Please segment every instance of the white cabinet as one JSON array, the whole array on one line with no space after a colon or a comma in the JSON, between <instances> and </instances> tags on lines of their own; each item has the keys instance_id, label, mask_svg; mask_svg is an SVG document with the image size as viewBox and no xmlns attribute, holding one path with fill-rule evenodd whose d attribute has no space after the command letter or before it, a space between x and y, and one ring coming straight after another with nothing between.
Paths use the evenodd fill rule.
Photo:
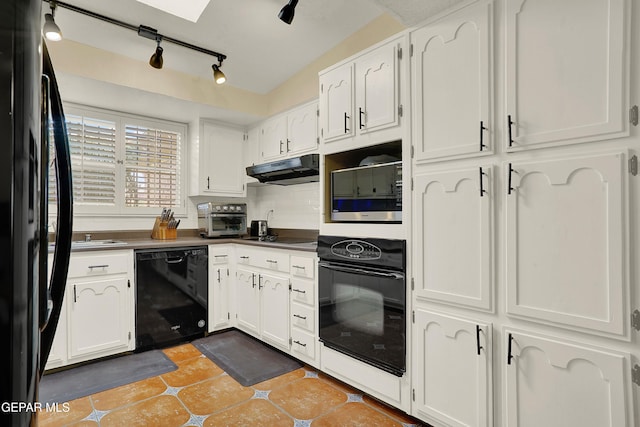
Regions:
<instances>
[{"instance_id":1,"label":"white cabinet","mask_svg":"<svg viewBox=\"0 0 640 427\"><path fill-rule=\"evenodd\" d=\"M266 161L270 161L288 157L299 154L313 151L317 149L317 115L318 103L315 101L293 109L284 114L276 116L265 121L261 127L261 139L260 143L262 158Z\"/></svg>"},{"instance_id":2,"label":"white cabinet","mask_svg":"<svg viewBox=\"0 0 640 427\"><path fill-rule=\"evenodd\" d=\"M415 159L421 161L458 157L490 152L492 148L491 140L492 130L490 124L492 77L491 68L492 60L491 51L492 29L491 24L492 2L483 1L465 8L438 21L411 32L411 43L413 51L412 62L413 111Z\"/></svg>"},{"instance_id":3,"label":"white cabinet","mask_svg":"<svg viewBox=\"0 0 640 427\"><path fill-rule=\"evenodd\" d=\"M625 333L629 305L625 298L627 294L628 266L625 237L628 233L625 194L627 172L625 156L621 151L608 154L599 154L510 163L505 165L507 186L506 205L507 307L509 313L565 327L622 338Z\"/></svg>"},{"instance_id":4,"label":"white cabinet","mask_svg":"<svg viewBox=\"0 0 640 427\"><path fill-rule=\"evenodd\" d=\"M415 237L414 241L415 295L420 299L450 303L477 309L487 310L492 307L492 297L493 249L492 245L493 219L492 201L494 197L492 186L492 168L489 164L478 167L458 170L416 174L414 178L414 213Z\"/></svg>"},{"instance_id":5,"label":"white cabinet","mask_svg":"<svg viewBox=\"0 0 640 427\"><path fill-rule=\"evenodd\" d=\"M200 128L200 136L198 156L199 165L198 169L197 186L193 195L206 196L244 197L246 193L245 184L245 174L243 155L243 145L246 136L242 130L206 121L201 121Z\"/></svg>"},{"instance_id":6,"label":"white cabinet","mask_svg":"<svg viewBox=\"0 0 640 427\"><path fill-rule=\"evenodd\" d=\"M624 134L627 106L626 84L628 63L627 58L627 6L624 0L593 0L585 2L560 2L537 0L508 0L506 4L506 111L505 124L511 121L505 140L507 147L517 149L537 147L611 138Z\"/></svg>"},{"instance_id":7,"label":"white cabinet","mask_svg":"<svg viewBox=\"0 0 640 427\"><path fill-rule=\"evenodd\" d=\"M628 380L630 365L629 355L616 351L568 342L565 338L555 338L506 329L504 333L504 348L508 350L504 358L506 413L505 426L593 427L633 427L633 407L628 404L632 391Z\"/></svg>"},{"instance_id":8,"label":"white cabinet","mask_svg":"<svg viewBox=\"0 0 640 427\"><path fill-rule=\"evenodd\" d=\"M230 326L230 264L231 261L228 246L214 245L209 245L208 252L209 263L208 274L208 331L211 332L223 329Z\"/></svg>"},{"instance_id":9,"label":"white cabinet","mask_svg":"<svg viewBox=\"0 0 640 427\"><path fill-rule=\"evenodd\" d=\"M289 257L288 253L276 250L253 248L240 245L236 250L238 267L236 273L237 327L279 348L289 351L290 346L289 339L290 335L289 326Z\"/></svg>"},{"instance_id":10,"label":"white cabinet","mask_svg":"<svg viewBox=\"0 0 640 427\"><path fill-rule=\"evenodd\" d=\"M424 310L415 310L414 340L414 352L413 385L415 392L415 411L419 417L435 425L488 427L493 425L492 417L491 344L492 329L490 324L474 322L451 316ZM507 425L523 425L517 423Z\"/></svg>"},{"instance_id":11,"label":"white cabinet","mask_svg":"<svg viewBox=\"0 0 640 427\"><path fill-rule=\"evenodd\" d=\"M291 351L292 355L317 368L319 364L316 356L318 352L318 320L316 310L316 279L317 258L310 256L294 255L290 257L291 276L290 297Z\"/></svg>"},{"instance_id":12,"label":"white cabinet","mask_svg":"<svg viewBox=\"0 0 640 427\"><path fill-rule=\"evenodd\" d=\"M400 114L399 77L399 62L402 40L397 38L382 44L355 58L320 73L319 77L320 89L319 112L320 117L321 139L325 143L397 126Z\"/></svg>"},{"instance_id":13,"label":"white cabinet","mask_svg":"<svg viewBox=\"0 0 640 427\"><path fill-rule=\"evenodd\" d=\"M75 363L122 352L133 349L133 291L132 287L133 251L106 251L87 253L73 253L70 262L65 299L66 307L68 363Z\"/></svg>"},{"instance_id":14,"label":"white cabinet","mask_svg":"<svg viewBox=\"0 0 640 427\"><path fill-rule=\"evenodd\" d=\"M244 161L243 165L242 165L245 183L259 182L257 179L246 175L246 167L255 165L261 163L260 142L261 126L256 126L248 130L245 139L245 148L243 153Z\"/></svg>"}]
</instances>

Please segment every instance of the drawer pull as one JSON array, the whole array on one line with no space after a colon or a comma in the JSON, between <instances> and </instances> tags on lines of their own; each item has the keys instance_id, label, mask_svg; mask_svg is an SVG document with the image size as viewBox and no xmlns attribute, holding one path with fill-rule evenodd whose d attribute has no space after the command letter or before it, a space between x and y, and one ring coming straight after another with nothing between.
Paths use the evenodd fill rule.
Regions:
<instances>
[{"instance_id":1,"label":"drawer pull","mask_svg":"<svg viewBox=\"0 0 640 427\"><path fill-rule=\"evenodd\" d=\"M292 265L293 268L301 269L305 270L305 266Z\"/></svg>"},{"instance_id":2,"label":"drawer pull","mask_svg":"<svg viewBox=\"0 0 640 427\"><path fill-rule=\"evenodd\" d=\"M294 314L293 316L303 320L306 320L307 318L306 316L302 316L297 314Z\"/></svg>"},{"instance_id":3,"label":"drawer pull","mask_svg":"<svg viewBox=\"0 0 640 427\"><path fill-rule=\"evenodd\" d=\"M306 343L303 343L299 341L296 340L292 341L296 344L297 344L301 346L306 347Z\"/></svg>"},{"instance_id":4,"label":"drawer pull","mask_svg":"<svg viewBox=\"0 0 640 427\"><path fill-rule=\"evenodd\" d=\"M101 268L105 269L109 267L109 265L107 264L103 265L91 265L87 267L91 270L94 269Z\"/></svg>"},{"instance_id":5,"label":"drawer pull","mask_svg":"<svg viewBox=\"0 0 640 427\"><path fill-rule=\"evenodd\" d=\"M292 291L304 294L307 292L305 290L301 290L293 288L292 287Z\"/></svg>"},{"instance_id":6,"label":"drawer pull","mask_svg":"<svg viewBox=\"0 0 640 427\"><path fill-rule=\"evenodd\" d=\"M273 260L267 259L266 262L271 263L275 263L279 262L277 260Z\"/></svg>"},{"instance_id":7,"label":"drawer pull","mask_svg":"<svg viewBox=\"0 0 640 427\"><path fill-rule=\"evenodd\" d=\"M214 255L215 258L225 258L228 256L226 255ZM242 256L241 258L243 258Z\"/></svg>"},{"instance_id":8,"label":"drawer pull","mask_svg":"<svg viewBox=\"0 0 640 427\"><path fill-rule=\"evenodd\" d=\"M240 256L240 259L249 259L249 256Z\"/></svg>"}]
</instances>

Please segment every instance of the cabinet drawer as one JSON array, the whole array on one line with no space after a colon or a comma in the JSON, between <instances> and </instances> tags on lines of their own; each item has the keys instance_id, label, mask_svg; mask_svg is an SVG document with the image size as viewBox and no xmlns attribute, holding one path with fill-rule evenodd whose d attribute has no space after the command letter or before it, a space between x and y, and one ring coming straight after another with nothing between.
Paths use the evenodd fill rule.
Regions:
<instances>
[{"instance_id":1,"label":"cabinet drawer","mask_svg":"<svg viewBox=\"0 0 640 427\"><path fill-rule=\"evenodd\" d=\"M292 277L291 280L291 301L293 301L309 305L313 307L315 306L315 281L314 281Z\"/></svg>"},{"instance_id":2,"label":"cabinet drawer","mask_svg":"<svg viewBox=\"0 0 640 427\"><path fill-rule=\"evenodd\" d=\"M209 260L210 264L225 264L229 263L230 257L228 254L211 254L210 252L209 256Z\"/></svg>"},{"instance_id":3,"label":"cabinet drawer","mask_svg":"<svg viewBox=\"0 0 640 427\"><path fill-rule=\"evenodd\" d=\"M98 276L111 274L128 273L132 265L132 252L127 251L125 252L102 252L91 254L72 254L69 265L68 274L69 278L77 277Z\"/></svg>"},{"instance_id":4,"label":"cabinet drawer","mask_svg":"<svg viewBox=\"0 0 640 427\"><path fill-rule=\"evenodd\" d=\"M315 336L307 332L305 332L298 330L294 329L291 331L291 335L292 341L291 350L294 356L298 355L302 356L306 358L315 359L315 353L316 341Z\"/></svg>"},{"instance_id":5,"label":"cabinet drawer","mask_svg":"<svg viewBox=\"0 0 640 427\"><path fill-rule=\"evenodd\" d=\"M270 249L259 249L242 247L237 250L237 264L242 265L248 265L259 268L282 272L289 272L289 257L288 253Z\"/></svg>"},{"instance_id":6,"label":"cabinet drawer","mask_svg":"<svg viewBox=\"0 0 640 427\"><path fill-rule=\"evenodd\" d=\"M210 264L225 264L231 261L230 249L230 245L208 245L208 256Z\"/></svg>"},{"instance_id":7,"label":"cabinet drawer","mask_svg":"<svg viewBox=\"0 0 640 427\"><path fill-rule=\"evenodd\" d=\"M315 331L315 311L313 308L302 305L295 303L291 303L291 322L292 326L296 326L312 333L316 332Z\"/></svg>"},{"instance_id":8,"label":"cabinet drawer","mask_svg":"<svg viewBox=\"0 0 640 427\"><path fill-rule=\"evenodd\" d=\"M297 256L292 255L290 265L291 269L290 269L292 276L298 276L313 279L315 276L315 267L314 258Z\"/></svg>"}]
</instances>

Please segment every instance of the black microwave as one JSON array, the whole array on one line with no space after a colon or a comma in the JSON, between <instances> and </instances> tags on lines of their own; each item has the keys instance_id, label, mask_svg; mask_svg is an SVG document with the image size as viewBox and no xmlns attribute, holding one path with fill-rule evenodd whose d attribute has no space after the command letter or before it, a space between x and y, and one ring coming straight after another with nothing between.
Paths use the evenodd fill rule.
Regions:
<instances>
[{"instance_id":1,"label":"black microwave","mask_svg":"<svg viewBox=\"0 0 640 427\"><path fill-rule=\"evenodd\" d=\"M331 171L331 221L357 222L402 222L402 160L393 162L377 164Z\"/></svg>"}]
</instances>

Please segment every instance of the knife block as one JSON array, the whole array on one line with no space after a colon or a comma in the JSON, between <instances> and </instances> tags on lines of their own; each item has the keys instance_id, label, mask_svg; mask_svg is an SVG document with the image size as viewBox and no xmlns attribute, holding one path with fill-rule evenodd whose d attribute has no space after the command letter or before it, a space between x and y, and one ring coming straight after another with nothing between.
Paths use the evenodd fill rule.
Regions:
<instances>
[{"instance_id":1,"label":"knife block","mask_svg":"<svg viewBox=\"0 0 640 427\"><path fill-rule=\"evenodd\" d=\"M151 238L161 240L175 240L177 237L177 228L168 228L168 221L161 221L160 217L156 217L155 223L151 234Z\"/></svg>"}]
</instances>

